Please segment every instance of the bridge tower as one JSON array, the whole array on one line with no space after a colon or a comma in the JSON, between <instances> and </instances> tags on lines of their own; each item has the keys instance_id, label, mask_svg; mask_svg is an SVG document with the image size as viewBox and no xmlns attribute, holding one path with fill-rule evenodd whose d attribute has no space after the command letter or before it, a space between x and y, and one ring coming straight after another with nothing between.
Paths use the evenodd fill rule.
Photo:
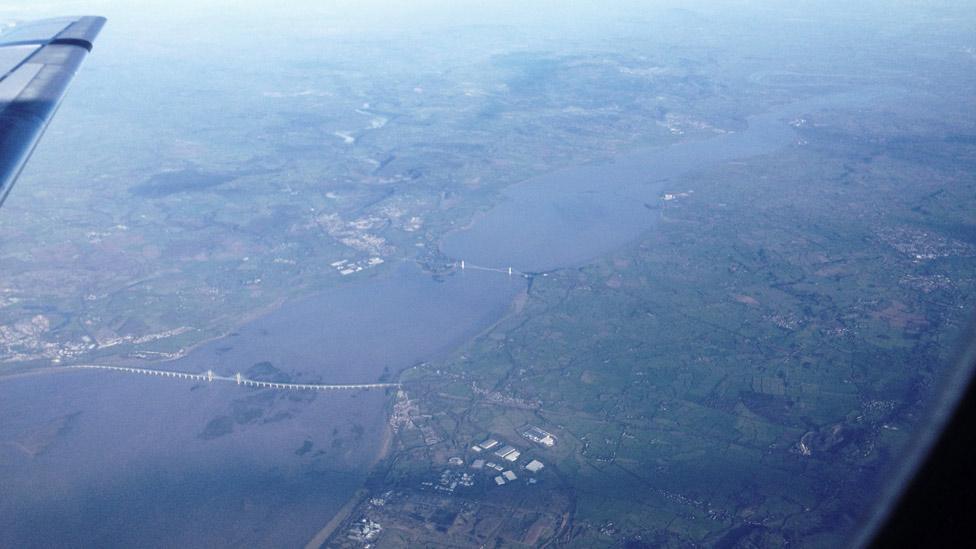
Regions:
<instances>
[{"instance_id":1,"label":"bridge tower","mask_svg":"<svg viewBox=\"0 0 976 549\"><path fill-rule=\"evenodd\" d=\"M214 372L211 370L207 370L206 375L207 381L209 382L213 382L214 376Z\"/></svg>"},{"instance_id":2,"label":"bridge tower","mask_svg":"<svg viewBox=\"0 0 976 549\"><path fill-rule=\"evenodd\" d=\"M240 385L242 382L242 377L240 373L239 372L235 374L235 378L236 384Z\"/></svg>"},{"instance_id":3,"label":"bridge tower","mask_svg":"<svg viewBox=\"0 0 976 549\"><path fill-rule=\"evenodd\" d=\"M463 270L465 269L465 261L462 259L460 263L460 267L462 271Z\"/></svg>"}]
</instances>

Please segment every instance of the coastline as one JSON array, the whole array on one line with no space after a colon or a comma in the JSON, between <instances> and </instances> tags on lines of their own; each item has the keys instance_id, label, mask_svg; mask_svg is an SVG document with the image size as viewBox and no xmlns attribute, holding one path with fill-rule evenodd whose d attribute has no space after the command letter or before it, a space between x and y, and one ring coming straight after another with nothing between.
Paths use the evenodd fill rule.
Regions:
<instances>
[{"instance_id":1,"label":"coastline","mask_svg":"<svg viewBox=\"0 0 976 549\"><path fill-rule=\"evenodd\" d=\"M343 506L305 545L305 549L317 549L323 546L332 536L335 532L365 500L370 495L367 488L359 488L356 492ZM395 434L388 422L385 422L379 449L370 462L367 471L371 472L380 462L389 456L393 446Z\"/></svg>"},{"instance_id":2,"label":"coastline","mask_svg":"<svg viewBox=\"0 0 976 549\"><path fill-rule=\"evenodd\" d=\"M305 545L305 549L317 549L323 546L332 536L339 527L359 508L369 495L369 491L365 488L360 488L346 503ZM372 472L374 468L391 454L397 436L387 421L384 427L379 448L368 466L367 471ZM465 342L457 346L454 351L462 348L468 341L472 341L489 332L500 323L511 316L520 314L519 299L527 294L524 288L512 300L509 304L508 310ZM400 374L409 369L405 368Z\"/></svg>"},{"instance_id":3,"label":"coastline","mask_svg":"<svg viewBox=\"0 0 976 549\"><path fill-rule=\"evenodd\" d=\"M331 518L329 522L312 537L305 545L305 549L318 549L323 546L335 531L362 502L368 496L368 491L361 487L350 500Z\"/></svg>"}]
</instances>

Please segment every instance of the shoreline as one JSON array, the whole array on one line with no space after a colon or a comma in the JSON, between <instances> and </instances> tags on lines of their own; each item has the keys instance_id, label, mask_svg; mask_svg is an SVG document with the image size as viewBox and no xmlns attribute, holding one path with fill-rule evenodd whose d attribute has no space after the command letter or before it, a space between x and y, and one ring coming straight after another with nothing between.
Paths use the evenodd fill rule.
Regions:
<instances>
[{"instance_id":1,"label":"shoreline","mask_svg":"<svg viewBox=\"0 0 976 549\"><path fill-rule=\"evenodd\" d=\"M305 549L317 549L323 546L332 536L335 532L363 502L369 495L369 490L362 486L355 493L343 506L305 545ZM368 474L383 460L388 457L392 450L395 434L388 421L384 425L382 437L378 450L367 467Z\"/></svg>"},{"instance_id":2,"label":"shoreline","mask_svg":"<svg viewBox=\"0 0 976 549\"><path fill-rule=\"evenodd\" d=\"M344 505L306 544L304 549L319 549L328 541L335 532L363 502L369 495L369 490L363 487L358 489L355 493ZM376 466L389 456L393 448L396 438L396 434L388 422L386 421L378 451L372 459L367 469L368 474L372 472ZM520 314L521 310L518 306L519 297L525 295L527 290L523 289L512 299L506 312L483 329L479 331L465 342L458 345L452 352L458 351L468 343L486 334L500 323L511 316ZM399 372L397 376L412 368L408 367Z\"/></svg>"},{"instance_id":3,"label":"shoreline","mask_svg":"<svg viewBox=\"0 0 976 549\"><path fill-rule=\"evenodd\" d=\"M336 530L362 502L368 495L368 491L364 488L359 488L351 499L330 519L328 523L313 536L305 545L305 549L318 549L323 546Z\"/></svg>"}]
</instances>

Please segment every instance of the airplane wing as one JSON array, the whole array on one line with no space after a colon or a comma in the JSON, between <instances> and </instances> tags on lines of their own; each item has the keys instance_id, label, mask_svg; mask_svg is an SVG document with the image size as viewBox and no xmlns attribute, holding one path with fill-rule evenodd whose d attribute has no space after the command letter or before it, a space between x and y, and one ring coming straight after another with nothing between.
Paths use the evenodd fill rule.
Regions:
<instances>
[{"instance_id":1,"label":"airplane wing","mask_svg":"<svg viewBox=\"0 0 976 549\"><path fill-rule=\"evenodd\" d=\"M106 21L103 17L86 16L43 20L16 26L0 36L0 206L4 202L13 184L54 114L71 80L92 47L92 43Z\"/></svg>"}]
</instances>

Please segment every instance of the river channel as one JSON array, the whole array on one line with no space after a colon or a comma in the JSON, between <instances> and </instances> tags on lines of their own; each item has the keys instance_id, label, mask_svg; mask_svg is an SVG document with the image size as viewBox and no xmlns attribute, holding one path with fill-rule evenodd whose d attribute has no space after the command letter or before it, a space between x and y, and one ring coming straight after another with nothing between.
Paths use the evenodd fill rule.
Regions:
<instances>
[{"instance_id":1,"label":"river channel","mask_svg":"<svg viewBox=\"0 0 976 549\"><path fill-rule=\"evenodd\" d=\"M25 376L0 382L0 460L0 546L57 545L68 539L80 546L160 546L193 545L296 546L310 539L358 489L387 434L385 409L390 397L382 391L308 394L250 389L228 384L189 383L107 372L77 372L54 375ZM209 343L167 366L182 371L214 370L224 375L251 371L296 382L366 383L389 377L418 362L442 358L500 319L526 283L524 277L468 269L438 279L405 262L375 276L362 276L310 298L290 302L227 337ZM445 236L441 251L474 265L536 273L579 265L623 246L654 226L662 193L678 190L681 176L735 159L771 153L796 143L796 135L788 122L808 109L830 103L822 99L750 118L747 130L700 141L634 151L606 161L569 168L530 179L506 189L500 203L477 218L469 228ZM852 95L829 100L847 104Z\"/></svg>"}]
</instances>

